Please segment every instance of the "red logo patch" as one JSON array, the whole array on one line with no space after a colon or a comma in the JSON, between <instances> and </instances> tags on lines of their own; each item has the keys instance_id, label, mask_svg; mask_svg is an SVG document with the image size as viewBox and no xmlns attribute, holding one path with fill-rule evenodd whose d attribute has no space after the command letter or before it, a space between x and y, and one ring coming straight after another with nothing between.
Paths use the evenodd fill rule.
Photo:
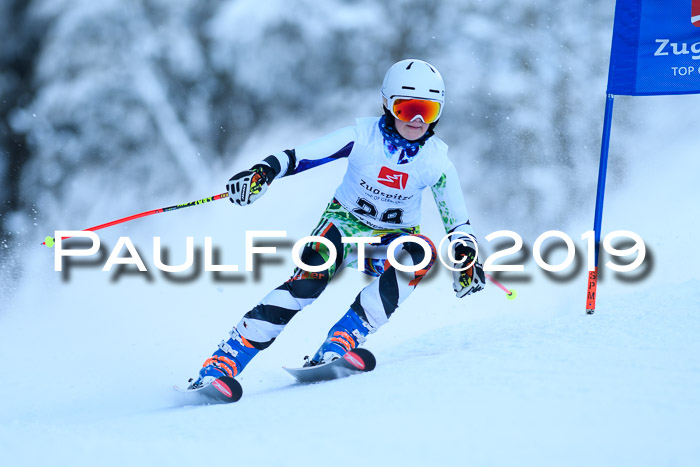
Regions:
<instances>
[{"instance_id":1,"label":"red logo patch","mask_svg":"<svg viewBox=\"0 0 700 467\"><path fill-rule=\"evenodd\" d=\"M407 184L408 174L396 171L386 167L382 167L378 176L377 181L382 184L391 188L398 189L405 189Z\"/></svg>"},{"instance_id":2,"label":"red logo patch","mask_svg":"<svg viewBox=\"0 0 700 467\"><path fill-rule=\"evenodd\" d=\"M344 353L343 358L355 367L360 370L364 370L365 366L365 364L363 360L356 354L352 352L349 352L345 354Z\"/></svg>"},{"instance_id":3,"label":"red logo patch","mask_svg":"<svg viewBox=\"0 0 700 467\"><path fill-rule=\"evenodd\" d=\"M232 398L233 396L231 389L226 384L219 380L215 380L211 383L216 389L227 397Z\"/></svg>"},{"instance_id":4,"label":"red logo patch","mask_svg":"<svg viewBox=\"0 0 700 467\"><path fill-rule=\"evenodd\" d=\"M691 17L691 21L696 27L700 27L700 0L692 0Z\"/></svg>"}]
</instances>

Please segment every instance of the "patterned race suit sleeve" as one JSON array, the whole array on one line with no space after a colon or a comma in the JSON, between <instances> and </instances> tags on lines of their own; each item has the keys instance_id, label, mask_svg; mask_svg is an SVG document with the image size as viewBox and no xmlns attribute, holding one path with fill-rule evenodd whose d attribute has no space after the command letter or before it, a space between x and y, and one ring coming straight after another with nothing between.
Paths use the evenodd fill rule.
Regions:
<instances>
[{"instance_id":1,"label":"patterned race suit sleeve","mask_svg":"<svg viewBox=\"0 0 700 467\"><path fill-rule=\"evenodd\" d=\"M356 137L356 126L351 126L336 131L299 147L274 154L264 159L264 163L270 166L275 173L275 178L293 175L338 159L347 158L351 153Z\"/></svg>"},{"instance_id":2,"label":"patterned race suit sleeve","mask_svg":"<svg viewBox=\"0 0 700 467\"><path fill-rule=\"evenodd\" d=\"M469 216L456 169L450 161L445 168L439 179L431 188L435 202L437 206L441 216L446 233L457 231L476 236L469 220Z\"/></svg>"}]
</instances>

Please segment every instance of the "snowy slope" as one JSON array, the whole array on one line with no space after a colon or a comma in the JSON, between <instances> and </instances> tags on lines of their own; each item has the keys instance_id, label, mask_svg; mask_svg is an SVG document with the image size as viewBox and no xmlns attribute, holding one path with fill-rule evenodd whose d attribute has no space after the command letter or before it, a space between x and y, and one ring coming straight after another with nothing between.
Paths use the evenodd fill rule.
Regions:
<instances>
[{"instance_id":1,"label":"snowy slope","mask_svg":"<svg viewBox=\"0 0 700 467\"><path fill-rule=\"evenodd\" d=\"M221 263L243 265L244 230L287 230L289 240L308 235L344 170L344 161L322 167L325 181L304 204L278 210L279 218L270 219L270 210L298 196L296 191L313 181L307 173L276 182L263 200L248 208L236 208L226 201L143 219L100 235L109 252L119 235L131 235L152 274L107 274L97 266L71 269L70 280L53 271L52 251L41 248L26 251L27 277L0 318L0 450L4 465L180 465L216 461L263 465L693 465L700 456L700 343L700 276L695 265L696 212L700 197L693 180L700 167L690 129L663 113L653 122L664 139L639 135L640 163L630 169L624 190L609 186L604 223L605 231L623 228L640 233L651 251L653 264L647 278L627 284L608 272L599 286L598 314L585 316L585 271L579 271L573 280L557 283L538 271L532 260L525 267L531 281L511 283L520 296L509 302L495 286L464 300L454 299L448 273L435 269L398 313L367 344L377 355L378 367L373 373L319 385L297 386L279 367L297 363L317 346L366 281L358 272L344 271L317 302L296 317L272 347L256 358L240 379L246 393L239 403L228 406L186 407L170 387L190 377L239 317L290 273L289 243L280 248L281 264L264 264L259 278L245 273L225 275L236 280L218 281L208 272L176 284L153 268L151 237L159 235L172 251L171 263L184 261L184 237L191 234L200 248L207 234L221 250ZM160 199L146 206L115 206L109 218L216 193L232 168L224 167L182 200ZM692 110L697 98L650 99L649 112L678 106L680 113ZM253 155L288 146L289 134L259 135ZM557 226L577 240L592 223L592 207L569 226ZM424 232L440 237L440 225L431 200L426 198ZM491 219L483 224L507 225L507 219ZM46 228L80 228L69 225Z\"/></svg>"}]
</instances>

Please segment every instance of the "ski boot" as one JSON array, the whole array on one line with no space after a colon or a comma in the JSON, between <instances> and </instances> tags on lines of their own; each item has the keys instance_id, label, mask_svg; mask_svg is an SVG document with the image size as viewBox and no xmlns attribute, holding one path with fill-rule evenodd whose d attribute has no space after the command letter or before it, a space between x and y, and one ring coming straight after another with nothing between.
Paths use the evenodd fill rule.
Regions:
<instances>
[{"instance_id":1,"label":"ski boot","mask_svg":"<svg viewBox=\"0 0 700 467\"><path fill-rule=\"evenodd\" d=\"M305 357L304 367L308 367L330 362L339 358L349 351L355 349L361 344L366 341L366 335L377 330L361 318L354 310L350 309L330 330L326 339L312 358Z\"/></svg>"},{"instance_id":2,"label":"ski boot","mask_svg":"<svg viewBox=\"0 0 700 467\"><path fill-rule=\"evenodd\" d=\"M236 377L259 351L237 331L235 326L230 333L230 338L226 341L222 340L217 351L209 358L204 363L196 380L190 380L190 385L187 389L195 389L209 384L214 380L223 376L227 376L232 378Z\"/></svg>"}]
</instances>

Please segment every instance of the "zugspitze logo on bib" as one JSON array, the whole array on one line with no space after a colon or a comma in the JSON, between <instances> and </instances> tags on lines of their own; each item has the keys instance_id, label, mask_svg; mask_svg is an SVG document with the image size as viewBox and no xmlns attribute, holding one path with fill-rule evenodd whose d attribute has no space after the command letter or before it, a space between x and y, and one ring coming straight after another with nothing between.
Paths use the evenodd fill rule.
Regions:
<instances>
[{"instance_id":1,"label":"zugspitze logo on bib","mask_svg":"<svg viewBox=\"0 0 700 467\"><path fill-rule=\"evenodd\" d=\"M407 182L408 178L408 174L400 172L398 172L386 167L382 167L378 176L377 181L382 184L388 187L396 189L405 189Z\"/></svg>"},{"instance_id":2,"label":"zugspitze logo on bib","mask_svg":"<svg viewBox=\"0 0 700 467\"><path fill-rule=\"evenodd\" d=\"M692 0L691 22L697 27L700 27L700 0Z\"/></svg>"}]
</instances>

